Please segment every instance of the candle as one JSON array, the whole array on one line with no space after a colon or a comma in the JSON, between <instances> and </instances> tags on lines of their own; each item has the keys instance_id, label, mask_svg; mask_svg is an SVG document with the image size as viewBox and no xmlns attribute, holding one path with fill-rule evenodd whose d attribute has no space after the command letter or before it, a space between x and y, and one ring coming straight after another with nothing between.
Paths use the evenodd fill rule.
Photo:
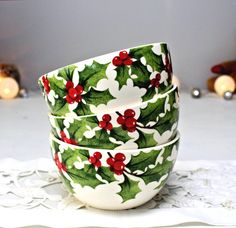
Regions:
<instances>
[{"instance_id":1,"label":"candle","mask_svg":"<svg viewBox=\"0 0 236 228\"><path fill-rule=\"evenodd\" d=\"M223 75L219 77L216 80L214 84L214 88L217 94L221 96L224 96L224 93L227 92L232 92L232 94L235 90L235 82L233 78L227 75Z\"/></svg>"},{"instance_id":2,"label":"candle","mask_svg":"<svg viewBox=\"0 0 236 228\"><path fill-rule=\"evenodd\" d=\"M10 99L15 98L18 94L19 90L19 86L15 79L8 77L4 77L6 78L1 77L0 82L0 97L4 99Z\"/></svg>"}]
</instances>

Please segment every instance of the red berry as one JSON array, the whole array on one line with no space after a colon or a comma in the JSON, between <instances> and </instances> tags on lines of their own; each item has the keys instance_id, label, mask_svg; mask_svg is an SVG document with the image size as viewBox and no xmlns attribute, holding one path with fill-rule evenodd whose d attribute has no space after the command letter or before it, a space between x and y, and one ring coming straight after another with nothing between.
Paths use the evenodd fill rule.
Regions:
<instances>
[{"instance_id":1,"label":"red berry","mask_svg":"<svg viewBox=\"0 0 236 228\"><path fill-rule=\"evenodd\" d=\"M158 73L157 75L156 73L155 79L158 81L160 81L161 77L162 76Z\"/></svg>"},{"instance_id":2,"label":"red berry","mask_svg":"<svg viewBox=\"0 0 236 228\"><path fill-rule=\"evenodd\" d=\"M99 121L99 124L98 124L100 128L105 128L106 126L106 122L104 121Z\"/></svg>"},{"instance_id":3,"label":"red berry","mask_svg":"<svg viewBox=\"0 0 236 228\"><path fill-rule=\"evenodd\" d=\"M96 152L92 155L97 159L101 159L102 158L102 154L100 152Z\"/></svg>"},{"instance_id":4,"label":"red berry","mask_svg":"<svg viewBox=\"0 0 236 228\"><path fill-rule=\"evenodd\" d=\"M61 163L61 170L65 171L66 173L67 169L67 168L65 164Z\"/></svg>"},{"instance_id":5,"label":"red berry","mask_svg":"<svg viewBox=\"0 0 236 228\"><path fill-rule=\"evenodd\" d=\"M121 161L117 161L113 164L115 165L113 166L115 170L120 171L124 170L125 166L125 164Z\"/></svg>"},{"instance_id":6,"label":"red berry","mask_svg":"<svg viewBox=\"0 0 236 228\"><path fill-rule=\"evenodd\" d=\"M122 153L117 153L114 158L115 158L116 161L124 161L126 158L124 154Z\"/></svg>"},{"instance_id":7,"label":"red berry","mask_svg":"<svg viewBox=\"0 0 236 228\"><path fill-rule=\"evenodd\" d=\"M104 120L102 121L109 122L111 120L111 116L109 114L105 114L106 115L103 115L102 119Z\"/></svg>"},{"instance_id":8,"label":"red berry","mask_svg":"<svg viewBox=\"0 0 236 228\"><path fill-rule=\"evenodd\" d=\"M127 51L121 51L119 54L120 59L123 60L127 59L128 58L128 54Z\"/></svg>"},{"instance_id":9,"label":"red berry","mask_svg":"<svg viewBox=\"0 0 236 228\"><path fill-rule=\"evenodd\" d=\"M123 64L124 62L124 65L132 65L133 62L132 59L128 58L129 59L124 60Z\"/></svg>"},{"instance_id":10,"label":"red berry","mask_svg":"<svg viewBox=\"0 0 236 228\"><path fill-rule=\"evenodd\" d=\"M88 160L91 164L95 164L97 161L97 159L95 157L91 156L90 156Z\"/></svg>"},{"instance_id":11,"label":"red berry","mask_svg":"<svg viewBox=\"0 0 236 228\"><path fill-rule=\"evenodd\" d=\"M106 160L106 161L108 165L113 166L114 164L114 160L115 162L114 158L110 157Z\"/></svg>"},{"instance_id":12,"label":"red berry","mask_svg":"<svg viewBox=\"0 0 236 228\"><path fill-rule=\"evenodd\" d=\"M123 116L119 116L117 119L117 123L123 125L125 122L125 117Z\"/></svg>"},{"instance_id":13,"label":"red berry","mask_svg":"<svg viewBox=\"0 0 236 228\"><path fill-rule=\"evenodd\" d=\"M114 174L121 175L123 174L123 170L114 170L112 171L116 173Z\"/></svg>"},{"instance_id":14,"label":"red berry","mask_svg":"<svg viewBox=\"0 0 236 228\"><path fill-rule=\"evenodd\" d=\"M69 89L74 87L74 85L72 81L68 81L66 84L66 89L69 90Z\"/></svg>"},{"instance_id":15,"label":"red berry","mask_svg":"<svg viewBox=\"0 0 236 228\"><path fill-rule=\"evenodd\" d=\"M75 88L70 88L69 91L69 93L68 93L71 98L76 98L78 94Z\"/></svg>"},{"instance_id":16,"label":"red berry","mask_svg":"<svg viewBox=\"0 0 236 228\"><path fill-rule=\"evenodd\" d=\"M124 116L127 117L134 117L135 115L135 111L131 109L127 109L124 113Z\"/></svg>"},{"instance_id":17,"label":"red berry","mask_svg":"<svg viewBox=\"0 0 236 228\"><path fill-rule=\"evenodd\" d=\"M83 86L81 85L77 85L75 88L78 94L82 94L84 90Z\"/></svg>"},{"instance_id":18,"label":"red berry","mask_svg":"<svg viewBox=\"0 0 236 228\"><path fill-rule=\"evenodd\" d=\"M122 59L121 61L120 57L116 56L117 57L114 57L112 61L113 65L118 66L122 65Z\"/></svg>"},{"instance_id":19,"label":"red berry","mask_svg":"<svg viewBox=\"0 0 236 228\"><path fill-rule=\"evenodd\" d=\"M67 94L66 99L67 103L72 104L76 101L73 99Z\"/></svg>"},{"instance_id":20,"label":"red berry","mask_svg":"<svg viewBox=\"0 0 236 228\"><path fill-rule=\"evenodd\" d=\"M137 123L136 119L132 118L134 117L130 117L126 119L125 122L125 126L128 128L132 128L136 126L136 121Z\"/></svg>"},{"instance_id":21,"label":"red berry","mask_svg":"<svg viewBox=\"0 0 236 228\"><path fill-rule=\"evenodd\" d=\"M94 163L94 166L99 167L97 168L101 167L101 162L102 161L98 160Z\"/></svg>"},{"instance_id":22,"label":"red berry","mask_svg":"<svg viewBox=\"0 0 236 228\"><path fill-rule=\"evenodd\" d=\"M155 85L156 88L158 88L160 84L158 80Z\"/></svg>"},{"instance_id":23,"label":"red berry","mask_svg":"<svg viewBox=\"0 0 236 228\"><path fill-rule=\"evenodd\" d=\"M150 84L154 87L156 86L156 80L157 82L156 78L154 78L150 80Z\"/></svg>"},{"instance_id":24,"label":"red berry","mask_svg":"<svg viewBox=\"0 0 236 228\"><path fill-rule=\"evenodd\" d=\"M66 136L64 132L65 131L61 131L60 134L61 138L65 138Z\"/></svg>"},{"instance_id":25,"label":"red berry","mask_svg":"<svg viewBox=\"0 0 236 228\"><path fill-rule=\"evenodd\" d=\"M127 128L127 131L130 132L134 132L136 129L136 127L132 127L134 128Z\"/></svg>"},{"instance_id":26,"label":"red berry","mask_svg":"<svg viewBox=\"0 0 236 228\"><path fill-rule=\"evenodd\" d=\"M106 125L105 129L110 131L111 129L112 131L113 126L109 121Z\"/></svg>"},{"instance_id":27,"label":"red berry","mask_svg":"<svg viewBox=\"0 0 236 228\"><path fill-rule=\"evenodd\" d=\"M80 102L82 101L82 96L80 95L78 95L75 100L75 101L79 103Z\"/></svg>"}]
</instances>

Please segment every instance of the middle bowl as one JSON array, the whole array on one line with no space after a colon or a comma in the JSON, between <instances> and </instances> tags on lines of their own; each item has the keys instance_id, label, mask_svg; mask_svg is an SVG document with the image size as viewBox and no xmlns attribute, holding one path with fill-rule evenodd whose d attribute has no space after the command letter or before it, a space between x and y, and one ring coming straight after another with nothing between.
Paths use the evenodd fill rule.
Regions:
<instances>
[{"instance_id":1,"label":"middle bowl","mask_svg":"<svg viewBox=\"0 0 236 228\"><path fill-rule=\"evenodd\" d=\"M137 106L133 106L127 109L118 110L114 112L103 114L83 116L69 116L63 117L55 116L50 114L49 117L50 122L54 136L69 144L77 145L99 149L113 149L117 150L124 149L135 149L153 147L167 142L173 138L176 135L179 115L179 107L178 90L176 86L173 86L168 92L162 95L158 95L152 99Z\"/></svg>"}]
</instances>

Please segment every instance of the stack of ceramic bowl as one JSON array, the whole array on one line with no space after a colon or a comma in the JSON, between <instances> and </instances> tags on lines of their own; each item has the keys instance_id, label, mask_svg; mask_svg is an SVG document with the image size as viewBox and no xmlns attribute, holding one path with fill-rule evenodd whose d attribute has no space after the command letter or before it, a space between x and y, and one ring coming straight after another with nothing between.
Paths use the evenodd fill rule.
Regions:
<instances>
[{"instance_id":1,"label":"stack of ceramic bowl","mask_svg":"<svg viewBox=\"0 0 236 228\"><path fill-rule=\"evenodd\" d=\"M166 43L156 43L128 49L97 57L64 67L42 76L39 81L45 99L51 112L49 116L51 127L50 141L53 158L57 166L62 179L69 191L81 201L88 205L98 208L116 210L136 207L146 202L158 193L165 183L173 167L177 154L179 138L179 134L177 130L179 110L178 91L176 87L172 85L172 71L170 55Z\"/></svg>"}]
</instances>

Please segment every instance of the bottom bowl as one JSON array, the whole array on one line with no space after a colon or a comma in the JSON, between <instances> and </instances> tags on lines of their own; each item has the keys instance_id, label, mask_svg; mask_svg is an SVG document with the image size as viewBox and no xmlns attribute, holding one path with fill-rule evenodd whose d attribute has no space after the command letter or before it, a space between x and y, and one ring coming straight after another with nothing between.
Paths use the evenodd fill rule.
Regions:
<instances>
[{"instance_id":1,"label":"bottom bowl","mask_svg":"<svg viewBox=\"0 0 236 228\"><path fill-rule=\"evenodd\" d=\"M53 158L57 166L63 182L68 190L78 199L87 205L97 208L111 210L118 210L127 209L139 206L145 203L154 197L159 192L166 182L169 175L174 165L177 155L180 136L178 132L176 136L171 142L155 147L142 149L113 151L115 150L93 149L71 145L57 139L51 133L50 141Z\"/></svg>"}]
</instances>

